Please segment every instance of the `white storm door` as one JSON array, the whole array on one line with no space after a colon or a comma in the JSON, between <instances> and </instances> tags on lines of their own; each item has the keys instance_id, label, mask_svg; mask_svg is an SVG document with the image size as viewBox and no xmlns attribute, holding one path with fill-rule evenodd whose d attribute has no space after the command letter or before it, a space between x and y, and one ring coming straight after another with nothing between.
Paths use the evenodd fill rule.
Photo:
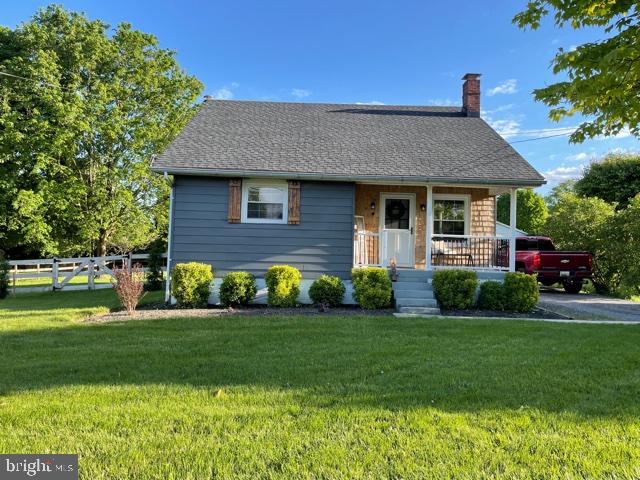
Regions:
<instances>
[{"instance_id":1,"label":"white storm door","mask_svg":"<svg viewBox=\"0 0 640 480\"><path fill-rule=\"evenodd\" d=\"M394 258L398 267L414 267L415 241L415 194L381 193L381 200L380 231L382 235L382 259L385 265L390 265Z\"/></svg>"}]
</instances>

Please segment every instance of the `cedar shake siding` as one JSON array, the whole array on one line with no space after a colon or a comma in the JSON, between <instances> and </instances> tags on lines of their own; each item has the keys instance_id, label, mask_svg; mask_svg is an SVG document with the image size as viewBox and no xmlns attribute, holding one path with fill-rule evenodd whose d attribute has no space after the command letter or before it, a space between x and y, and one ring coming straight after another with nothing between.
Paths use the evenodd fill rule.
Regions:
<instances>
[{"instance_id":1,"label":"cedar shake siding","mask_svg":"<svg viewBox=\"0 0 640 480\"><path fill-rule=\"evenodd\" d=\"M323 274L335 275L349 280L353 259L354 183L314 182L300 182L300 223L296 224L229 223L229 178L185 176L174 176L174 204L171 247L171 264L195 261L211 264L218 279L229 271L247 271L261 278L270 266L277 264L289 264L299 269L305 279L314 279Z\"/></svg>"},{"instance_id":2,"label":"cedar shake siding","mask_svg":"<svg viewBox=\"0 0 640 480\"><path fill-rule=\"evenodd\" d=\"M414 220L415 230L415 268L425 268L426 238L426 212L421 211L420 206L426 203L426 187L422 186L387 185L373 185L357 184L356 189L356 214L364 217L365 229L370 232L379 232L381 207L380 202L380 194L384 192L391 193L411 193L416 195L416 215ZM495 226L496 203L494 196L490 194L488 189L478 188L433 186L433 195L442 194L469 195L470 203L469 234L477 236L492 236L496 235ZM376 209L372 212L370 208L371 203L376 203Z\"/></svg>"}]
</instances>

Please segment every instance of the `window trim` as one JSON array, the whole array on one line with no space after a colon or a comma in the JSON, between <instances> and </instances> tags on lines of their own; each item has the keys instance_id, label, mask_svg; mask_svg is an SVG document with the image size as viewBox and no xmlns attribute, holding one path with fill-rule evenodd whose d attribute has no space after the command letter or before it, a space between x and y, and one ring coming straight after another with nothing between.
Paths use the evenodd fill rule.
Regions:
<instances>
[{"instance_id":1,"label":"window trim","mask_svg":"<svg viewBox=\"0 0 640 480\"><path fill-rule=\"evenodd\" d=\"M288 198L289 194L287 181L271 180L249 179L247 180L243 180L242 185L241 216L241 223L274 224L288 224ZM283 219L270 219L248 218L248 190L252 187L269 187L281 189L283 192Z\"/></svg>"},{"instance_id":2,"label":"window trim","mask_svg":"<svg viewBox=\"0 0 640 480\"><path fill-rule=\"evenodd\" d=\"M469 237L470 233L471 220L470 209L470 194L432 194L432 211L435 211L435 202L438 200L451 200L464 201L464 235ZM436 217L434 213L432 220L431 231L435 232ZM444 236L450 237L451 236L455 237L457 235L437 234L433 233L433 235Z\"/></svg>"}]
</instances>

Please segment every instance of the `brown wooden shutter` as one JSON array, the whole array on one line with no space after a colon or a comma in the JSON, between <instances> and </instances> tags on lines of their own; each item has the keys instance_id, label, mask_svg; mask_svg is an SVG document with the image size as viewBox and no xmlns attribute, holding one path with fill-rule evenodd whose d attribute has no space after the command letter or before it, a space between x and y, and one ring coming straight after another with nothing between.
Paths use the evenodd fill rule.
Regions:
<instances>
[{"instance_id":1,"label":"brown wooden shutter","mask_svg":"<svg viewBox=\"0 0 640 480\"><path fill-rule=\"evenodd\" d=\"M228 214L228 223L240 223L241 219L242 185L241 179L230 179L229 182Z\"/></svg>"},{"instance_id":2,"label":"brown wooden shutter","mask_svg":"<svg viewBox=\"0 0 640 480\"><path fill-rule=\"evenodd\" d=\"M288 224L300 224L300 181L288 181Z\"/></svg>"}]
</instances>

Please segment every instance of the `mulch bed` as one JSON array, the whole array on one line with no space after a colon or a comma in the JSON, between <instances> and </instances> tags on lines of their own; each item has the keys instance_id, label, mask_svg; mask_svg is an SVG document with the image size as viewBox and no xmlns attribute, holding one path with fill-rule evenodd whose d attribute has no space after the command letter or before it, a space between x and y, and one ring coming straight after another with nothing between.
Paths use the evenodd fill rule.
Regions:
<instances>
[{"instance_id":1,"label":"mulch bed","mask_svg":"<svg viewBox=\"0 0 640 480\"><path fill-rule=\"evenodd\" d=\"M260 305L238 308L226 308L216 307L196 309L181 309L174 306L166 306L162 303L141 305L131 316L124 311L113 311L105 314L91 316L83 321L87 322L104 323L118 321L143 320L194 317L204 317L245 316L312 316L316 317L329 316L352 316L356 315L365 316L389 316L393 314L393 309L377 310L364 310L356 306L346 306L330 309L324 312L315 307L305 306L290 308L278 308Z\"/></svg>"},{"instance_id":2,"label":"mulch bed","mask_svg":"<svg viewBox=\"0 0 640 480\"><path fill-rule=\"evenodd\" d=\"M442 310L442 315L456 317L454 316L473 317L489 317L512 318L529 318L552 319L569 319L569 317L553 312L539 308L537 308L533 311L528 313L508 312L502 311L480 310L471 309L469 310Z\"/></svg>"}]
</instances>

